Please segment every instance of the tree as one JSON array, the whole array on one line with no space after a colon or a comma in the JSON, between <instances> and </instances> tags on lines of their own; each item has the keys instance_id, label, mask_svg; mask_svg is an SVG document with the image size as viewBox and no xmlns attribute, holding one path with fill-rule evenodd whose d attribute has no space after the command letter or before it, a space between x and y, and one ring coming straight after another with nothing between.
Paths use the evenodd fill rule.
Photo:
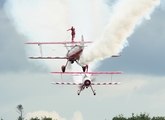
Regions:
<instances>
[{"instance_id":1,"label":"tree","mask_svg":"<svg viewBox=\"0 0 165 120\"><path fill-rule=\"evenodd\" d=\"M21 115L18 117L18 120L23 120L23 106L21 104L16 107L17 108L17 112Z\"/></svg>"},{"instance_id":2,"label":"tree","mask_svg":"<svg viewBox=\"0 0 165 120\"><path fill-rule=\"evenodd\" d=\"M128 118L128 120L151 120L151 117L150 119L149 114L144 113L140 113L140 115L138 115L134 116L134 113L132 113L132 117Z\"/></svg>"},{"instance_id":3,"label":"tree","mask_svg":"<svg viewBox=\"0 0 165 120\"><path fill-rule=\"evenodd\" d=\"M33 118L30 118L30 120L41 120L37 117Z\"/></svg>"},{"instance_id":4,"label":"tree","mask_svg":"<svg viewBox=\"0 0 165 120\"><path fill-rule=\"evenodd\" d=\"M122 114L120 114L120 115L113 118L112 120L127 120L125 117L124 118Z\"/></svg>"},{"instance_id":5,"label":"tree","mask_svg":"<svg viewBox=\"0 0 165 120\"><path fill-rule=\"evenodd\" d=\"M151 118L150 119L149 114L144 113L140 113L140 115L136 115L136 117L133 112L132 115L132 116L127 118L122 115L122 114L113 118L112 120L165 120L165 117L155 117Z\"/></svg>"},{"instance_id":6,"label":"tree","mask_svg":"<svg viewBox=\"0 0 165 120\"><path fill-rule=\"evenodd\" d=\"M52 118L48 117L43 117L40 119L37 117L33 118L30 118L30 120L52 120ZM57 119L56 118L56 120L57 120Z\"/></svg>"},{"instance_id":7,"label":"tree","mask_svg":"<svg viewBox=\"0 0 165 120\"><path fill-rule=\"evenodd\" d=\"M52 120L52 118L48 117L49 118L45 117L40 120Z\"/></svg>"},{"instance_id":8,"label":"tree","mask_svg":"<svg viewBox=\"0 0 165 120\"><path fill-rule=\"evenodd\" d=\"M154 117L150 120L165 120L165 117Z\"/></svg>"}]
</instances>

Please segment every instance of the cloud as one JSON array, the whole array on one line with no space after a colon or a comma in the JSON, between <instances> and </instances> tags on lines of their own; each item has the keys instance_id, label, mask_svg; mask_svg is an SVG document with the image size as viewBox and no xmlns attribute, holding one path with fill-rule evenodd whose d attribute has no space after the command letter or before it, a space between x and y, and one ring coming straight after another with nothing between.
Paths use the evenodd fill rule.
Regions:
<instances>
[{"instance_id":1,"label":"cloud","mask_svg":"<svg viewBox=\"0 0 165 120\"><path fill-rule=\"evenodd\" d=\"M25 119L28 119L37 117L41 119L41 118L45 117L49 117L53 119L54 120L68 120L66 118L62 117L56 112L54 111L50 112L42 110L39 111L31 112L30 112L26 114ZM83 120L83 118L81 112L77 111L78 112L75 112L72 119L70 120Z\"/></svg>"},{"instance_id":2,"label":"cloud","mask_svg":"<svg viewBox=\"0 0 165 120\"><path fill-rule=\"evenodd\" d=\"M82 116L81 112L77 111L78 112L75 112L73 117L72 120L83 120L83 116Z\"/></svg>"},{"instance_id":3,"label":"cloud","mask_svg":"<svg viewBox=\"0 0 165 120\"><path fill-rule=\"evenodd\" d=\"M25 119L28 119L37 117L41 119L41 118L48 117L52 118L54 120L67 120L64 118L59 116L59 114L54 111L52 112L50 112L42 110L41 111L31 112L27 113Z\"/></svg>"},{"instance_id":4,"label":"cloud","mask_svg":"<svg viewBox=\"0 0 165 120\"><path fill-rule=\"evenodd\" d=\"M160 5L162 10L165 10L165 1L163 0L161 0L161 5Z\"/></svg>"}]
</instances>

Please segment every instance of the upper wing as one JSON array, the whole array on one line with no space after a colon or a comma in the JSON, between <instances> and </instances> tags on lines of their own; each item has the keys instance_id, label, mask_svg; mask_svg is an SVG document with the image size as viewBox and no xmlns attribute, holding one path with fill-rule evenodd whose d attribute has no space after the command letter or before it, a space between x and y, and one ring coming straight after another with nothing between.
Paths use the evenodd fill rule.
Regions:
<instances>
[{"instance_id":1,"label":"upper wing","mask_svg":"<svg viewBox=\"0 0 165 120\"><path fill-rule=\"evenodd\" d=\"M82 85L82 83L70 82L52 82L52 84L63 85Z\"/></svg>"},{"instance_id":2,"label":"upper wing","mask_svg":"<svg viewBox=\"0 0 165 120\"><path fill-rule=\"evenodd\" d=\"M91 85L118 85L122 83L120 82L98 82L96 83L92 82ZM61 85L83 85L83 83L69 82L52 82L52 84Z\"/></svg>"},{"instance_id":3,"label":"upper wing","mask_svg":"<svg viewBox=\"0 0 165 120\"><path fill-rule=\"evenodd\" d=\"M109 72L104 71L106 72L52 72L50 73L57 74L72 74L72 75L76 74L74 75L79 74L89 74L93 75L100 74L122 74L124 72L119 71L115 71L111 72L107 71Z\"/></svg>"},{"instance_id":4,"label":"upper wing","mask_svg":"<svg viewBox=\"0 0 165 120\"><path fill-rule=\"evenodd\" d=\"M69 57L63 56L58 56L60 57L56 56L32 56L28 58L33 59L67 59Z\"/></svg>"},{"instance_id":5,"label":"upper wing","mask_svg":"<svg viewBox=\"0 0 165 120\"><path fill-rule=\"evenodd\" d=\"M83 42L81 41L75 41L71 42L28 42L24 44L74 44L81 43ZM92 41L84 41L83 43L92 43Z\"/></svg>"}]
</instances>

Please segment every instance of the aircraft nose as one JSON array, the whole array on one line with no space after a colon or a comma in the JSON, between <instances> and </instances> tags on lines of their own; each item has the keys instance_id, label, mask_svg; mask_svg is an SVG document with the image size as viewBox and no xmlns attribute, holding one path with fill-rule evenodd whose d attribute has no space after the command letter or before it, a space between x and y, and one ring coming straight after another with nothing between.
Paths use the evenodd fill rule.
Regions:
<instances>
[{"instance_id":1,"label":"aircraft nose","mask_svg":"<svg viewBox=\"0 0 165 120\"><path fill-rule=\"evenodd\" d=\"M86 85L89 85L89 81L86 81Z\"/></svg>"},{"instance_id":2,"label":"aircraft nose","mask_svg":"<svg viewBox=\"0 0 165 120\"><path fill-rule=\"evenodd\" d=\"M86 86L88 86L92 83L88 80L86 80L85 83Z\"/></svg>"}]
</instances>

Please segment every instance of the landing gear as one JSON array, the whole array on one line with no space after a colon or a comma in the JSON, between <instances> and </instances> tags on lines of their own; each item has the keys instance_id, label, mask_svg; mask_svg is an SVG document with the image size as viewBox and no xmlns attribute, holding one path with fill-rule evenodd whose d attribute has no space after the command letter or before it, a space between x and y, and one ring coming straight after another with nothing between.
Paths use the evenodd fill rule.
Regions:
<instances>
[{"instance_id":1,"label":"landing gear","mask_svg":"<svg viewBox=\"0 0 165 120\"><path fill-rule=\"evenodd\" d=\"M83 72L88 72L88 65L84 66L82 68Z\"/></svg>"},{"instance_id":2,"label":"landing gear","mask_svg":"<svg viewBox=\"0 0 165 120\"><path fill-rule=\"evenodd\" d=\"M61 68L62 72L65 72L66 66L63 65Z\"/></svg>"},{"instance_id":3,"label":"landing gear","mask_svg":"<svg viewBox=\"0 0 165 120\"><path fill-rule=\"evenodd\" d=\"M63 72L65 72L66 67L68 63L68 62L67 60L66 65L61 66L62 73Z\"/></svg>"},{"instance_id":4,"label":"landing gear","mask_svg":"<svg viewBox=\"0 0 165 120\"><path fill-rule=\"evenodd\" d=\"M77 94L80 95L80 92L82 91L78 90Z\"/></svg>"},{"instance_id":5,"label":"landing gear","mask_svg":"<svg viewBox=\"0 0 165 120\"><path fill-rule=\"evenodd\" d=\"M93 90L92 86L90 84L91 90L92 90L94 95L96 95L96 90Z\"/></svg>"},{"instance_id":6,"label":"landing gear","mask_svg":"<svg viewBox=\"0 0 165 120\"><path fill-rule=\"evenodd\" d=\"M93 94L96 95L96 91L94 89Z\"/></svg>"},{"instance_id":7,"label":"landing gear","mask_svg":"<svg viewBox=\"0 0 165 120\"><path fill-rule=\"evenodd\" d=\"M85 72L86 68L87 67L82 67L83 72Z\"/></svg>"},{"instance_id":8,"label":"landing gear","mask_svg":"<svg viewBox=\"0 0 165 120\"><path fill-rule=\"evenodd\" d=\"M71 62L72 65L74 62L73 60L69 62Z\"/></svg>"}]
</instances>

